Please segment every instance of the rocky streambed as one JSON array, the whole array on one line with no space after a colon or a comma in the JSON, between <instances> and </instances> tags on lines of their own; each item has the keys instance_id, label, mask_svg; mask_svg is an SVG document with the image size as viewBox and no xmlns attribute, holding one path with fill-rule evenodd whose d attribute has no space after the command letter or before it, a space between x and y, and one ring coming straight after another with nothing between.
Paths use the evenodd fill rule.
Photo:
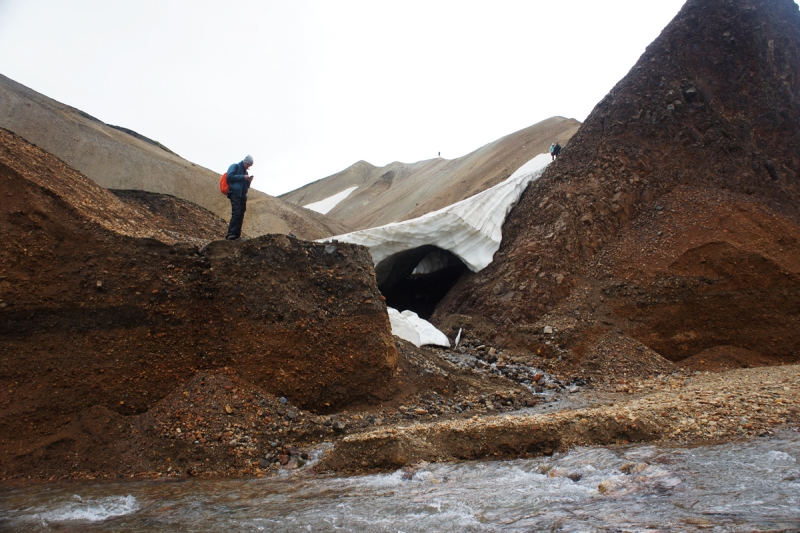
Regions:
<instances>
[{"instance_id":1,"label":"rocky streambed","mask_svg":"<svg viewBox=\"0 0 800 533\"><path fill-rule=\"evenodd\" d=\"M727 441L769 435L776 428L800 423L797 382L800 378L800 366L793 365L751 369L742 369L716 374L694 374L690 377L664 376L646 380L634 389L599 391L583 401L595 400L591 405L548 412L542 408L505 414L431 423L420 423L405 427L381 429L345 437L323 457L318 468L322 470L335 470L392 469L422 461L459 460L493 457L515 457L548 454L580 445L627 443L637 441L654 441L679 444Z\"/></svg>"}]
</instances>

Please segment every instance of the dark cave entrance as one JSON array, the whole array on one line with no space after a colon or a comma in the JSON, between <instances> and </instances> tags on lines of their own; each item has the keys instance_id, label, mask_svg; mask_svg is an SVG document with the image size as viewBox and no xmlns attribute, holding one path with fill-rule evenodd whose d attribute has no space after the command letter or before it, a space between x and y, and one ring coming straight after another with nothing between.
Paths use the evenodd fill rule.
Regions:
<instances>
[{"instance_id":1,"label":"dark cave entrance","mask_svg":"<svg viewBox=\"0 0 800 533\"><path fill-rule=\"evenodd\" d=\"M431 245L396 254L383 260L376 268L376 274L379 289L385 298L387 306L395 308L399 311L410 310L416 313L421 318L427 320L433 313L437 305L453 287L467 269L466 265L456 256L450 252Z\"/></svg>"}]
</instances>

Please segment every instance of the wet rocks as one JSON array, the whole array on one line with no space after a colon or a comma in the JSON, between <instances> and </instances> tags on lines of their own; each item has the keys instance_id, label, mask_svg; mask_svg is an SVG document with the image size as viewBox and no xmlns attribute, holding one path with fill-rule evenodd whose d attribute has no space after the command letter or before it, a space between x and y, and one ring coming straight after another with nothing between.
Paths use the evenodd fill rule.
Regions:
<instances>
[{"instance_id":1,"label":"wet rocks","mask_svg":"<svg viewBox=\"0 0 800 533\"><path fill-rule=\"evenodd\" d=\"M588 383L583 379L577 379L571 382L567 379L566 383L554 375L544 372L530 361L530 357L516 356L495 347L488 347L478 339L467 333L459 348L455 350L435 349L439 356L460 367L470 369L471 371L491 375L501 376L524 386L531 392L535 394L542 394L546 391L560 391L565 389L568 383L572 388L572 392L577 392ZM515 402L500 403L501 406L513 405L519 408L535 404L530 398L519 403ZM554 329L550 327L551 334Z\"/></svg>"},{"instance_id":2,"label":"wet rocks","mask_svg":"<svg viewBox=\"0 0 800 533\"><path fill-rule=\"evenodd\" d=\"M346 437L318 466L321 470L349 470L365 468L393 469L408 463L439 460L448 458L517 457L532 454L548 454L577 445L622 443L658 440L662 442L686 444L770 435L774 428L791 424L797 426L800 422L788 406L797 404L800 394L793 384L800 380L800 365L730 371L723 374L703 374L686 381L682 375L660 376L641 383L644 394L613 402L599 402L589 407L523 416L488 416L412 425L394 432L379 430ZM622 466L622 473L634 475L648 467L643 463ZM741 424L742 416L746 416L747 424ZM553 475L569 476L567 471ZM395 453L402 449L402 457Z\"/></svg>"}]
</instances>

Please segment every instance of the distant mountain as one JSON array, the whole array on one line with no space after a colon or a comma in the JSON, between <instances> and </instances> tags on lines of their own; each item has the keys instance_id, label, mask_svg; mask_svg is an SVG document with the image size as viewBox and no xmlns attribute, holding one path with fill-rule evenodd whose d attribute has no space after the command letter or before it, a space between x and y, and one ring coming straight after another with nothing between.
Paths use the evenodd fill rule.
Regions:
<instances>
[{"instance_id":1,"label":"distant mountain","mask_svg":"<svg viewBox=\"0 0 800 533\"><path fill-rule=\"evenodd\" d=\"M556 161L529 187L503 226L503 241L493 263L479 273L466 273L439 305L432 320L448 334L469 317L495 331L502 343L530 350L531 354L567 361L600 379L611 364L649 364L654 353L673 361L736 361L737 365L763 364L763 360L797 362L800 342L800 105L800 11L793 0L689 0L621 82L598 104ZM749 362L742 360L742 353L753 354Z\"/></svg>"},{"instance_id":2,"label":"distant mountain","mask_svg":"<svg viewBox=\"0 0 800 533\"><path fill-rule=\"evenodd\" d=\"M507 178L522 165L537 155L548 151L550 144L558 140L564 146L581 125L576 120L559 117L553 117L488 144L460 158L449 160L439 158L410 164L395 162L383 167L377 167L362 160L343 171L280 196L284 200L300 205L307 205L321 201L349 188L357 187L353 192L326 214L331 217L357 229L363 229L417 217L470 197L499 183Z\"/></svg>"},{"instance_id":3,"label":"distant mountain","mask_svg":"<svg viewBox=\"0 0 800 533\"><path fill-rule=\"evenodd\" d=\"M195 203L228 221L230 214L230 203L218 190L219 174L183 159L158 142L126 128L108 125L84 112L60 103L36 92L0 74L0 127L8 129L55 155L102 186L109 189L137 190L171 195ZM244 229L245 233L252 236L268 233L287 233L291 230L301 238L312 239L343 233L350 229L344 224L257 191L251 191ZM222 162L223 167L233 162Z\"/></svg>"}]
</instances>

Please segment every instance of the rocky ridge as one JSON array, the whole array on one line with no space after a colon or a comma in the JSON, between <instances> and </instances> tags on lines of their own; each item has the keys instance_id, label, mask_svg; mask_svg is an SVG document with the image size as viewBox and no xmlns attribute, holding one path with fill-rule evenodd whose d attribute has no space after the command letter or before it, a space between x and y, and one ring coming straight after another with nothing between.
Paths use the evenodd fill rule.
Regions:
<instances>
[{"instance_id":1,"label":"rocky ridge","mask_svg":"<svg viewBox=\"0 0 800 533\"><path fill-rule=\"evenodd\" d=\"M760 360L797 361L800 258L797 173L800 149L794 135L800 112L797 87L790 82L800 60L800 12L792 1L690 0L618 85L598 105L552 166L527 190L503 228L504 241L492 264L479 274L466 273L439 306L432 320L446 331L458 326L462 316L486 323L504 345L571 359L575 366L590 365L592 360L617 354L625 344L676 362L709 350L745 350ZM556 326L560 330L558 349L539 341L544 328Z\"/></svg>"}]
</instances>

